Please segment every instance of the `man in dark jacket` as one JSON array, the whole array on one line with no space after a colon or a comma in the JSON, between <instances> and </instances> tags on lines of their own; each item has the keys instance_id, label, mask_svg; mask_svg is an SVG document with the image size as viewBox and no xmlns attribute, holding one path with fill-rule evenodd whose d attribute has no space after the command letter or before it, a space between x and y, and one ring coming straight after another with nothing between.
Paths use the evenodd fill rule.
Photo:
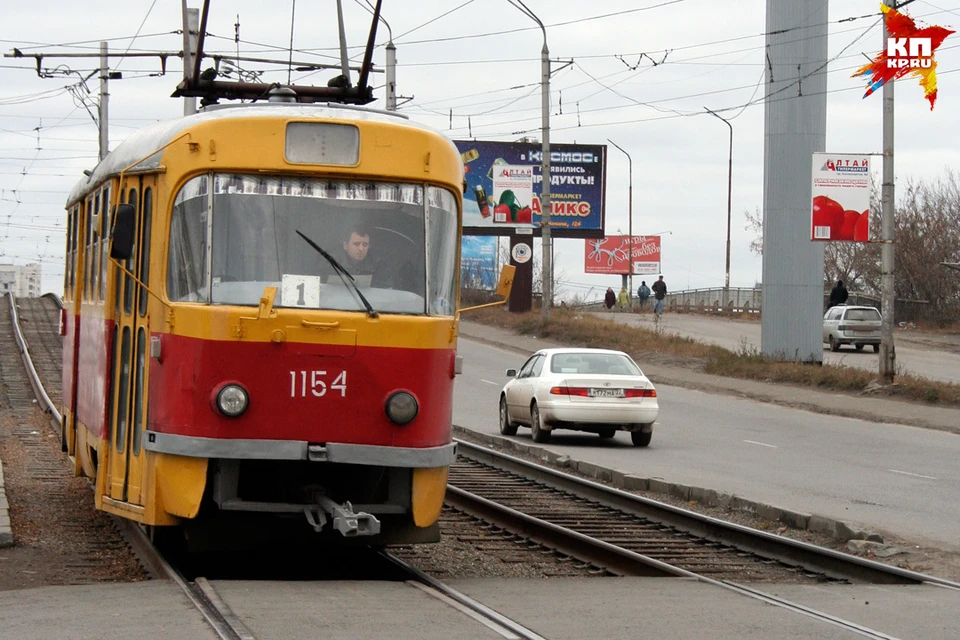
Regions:
<instances>
[{"instance_id":1,"label":"man in dark jacket","mask_svg":"<svg viewBox=\"0 0 960 640\"><path fill-rule=\"evenodd\" d=\"M641 308L645 307L646 300L650 297L651 293L651 289L647 286L645 281L643 281L638 289L638 296Z\"/></svg>"},{"instance_id":2,"label":"man in dark jacket","mask_svg":"<svg viewBox=\"0 0 960 640\"><path fill-rule=\"evenodd\" d=\"M655 298L654 311L655 314L662 314L663 304L667 290L662 274L657 281L652 286L652 290Z\"/></svg>"},{"instance_id":3,"label":"man in dark jacket","mask_svg":"<svg viewBox=\"0 0 960 640\"><path fill-rule=\"evenodd\" d=\"M845 304L848 298L848 292L844 285L842 280L838 280L836 285L831 291L829 301L829 307Z\"/></svg>"}]
</instances>

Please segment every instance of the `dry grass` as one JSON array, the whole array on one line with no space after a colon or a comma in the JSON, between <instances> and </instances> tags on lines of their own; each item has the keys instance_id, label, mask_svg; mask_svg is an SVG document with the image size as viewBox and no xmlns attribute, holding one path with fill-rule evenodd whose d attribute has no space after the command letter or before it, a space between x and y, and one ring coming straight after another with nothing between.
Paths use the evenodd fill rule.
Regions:
<instances>
[{"instance_id":1,"label":"dry grass","mask_svg":"<svg viewBox=\"0 0 960 640\"><path fill-rule=\"evenodd\" d=\"M960 406L960 385L935 381L906 374L898 375L894 385L879 385L876 374L869 371L828 364L820 366L791 362L776 361L744 346L735 351L676 335L658 334L648 328L625 325L564 308L554 310L548 324L544 325L539 312L509 313L501 306L469 312L463 319L511 330L523 335L534 335L571 346L615 349L625 351L639 360L688 367L714 375L807 386L821 389L852 392L868 392L874 395L919 401L946 406Z\"/></svg>"}]
</instances>

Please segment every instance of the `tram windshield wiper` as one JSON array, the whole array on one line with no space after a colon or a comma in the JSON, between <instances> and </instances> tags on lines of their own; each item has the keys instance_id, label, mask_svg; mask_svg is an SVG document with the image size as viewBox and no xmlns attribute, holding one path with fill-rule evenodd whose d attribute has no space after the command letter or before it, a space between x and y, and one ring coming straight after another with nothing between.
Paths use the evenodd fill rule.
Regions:
<instances>
[{"instance_id":1,"label":"tram windshield wiper","mask_svg":"<svg viewBox=\"0 0 960 640\"><path fill-rule=\"evenodd\" d=\"M351 288L358 296L366 308L368 315L372 318L378 317L378 314L360 290L353 277L335 258L309 238L298 230L295 232L325 258L329 262L345 285Z\"/></svg>"}]
</instances>

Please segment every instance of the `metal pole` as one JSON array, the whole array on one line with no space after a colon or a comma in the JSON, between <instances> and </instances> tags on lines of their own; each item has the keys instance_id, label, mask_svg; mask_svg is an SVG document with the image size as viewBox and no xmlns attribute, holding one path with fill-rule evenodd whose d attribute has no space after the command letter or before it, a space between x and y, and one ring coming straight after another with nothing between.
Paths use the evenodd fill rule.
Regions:
<instances>
[{"instance_id":1,"label":"metal pole","mask_svg":"<svg viewBox=\"0 0 960 640\"><path fill-rule=\"evenodd\" d=\"M396 103L397 98L396 87L396 48L392 41L392 36L386 46L386 109L389 111L396 111L397 104Z\"/></svg>"},{"instance_id":2,"label":"metal pole","mask_svg":"<svg viewBox=\"0 0 960 640\"><path fill-rule=\"evenodd\" d=\"M634 262L632 250L632 241L633 237L632 228L632 204L633 200L632 191L632 157L622 148L610 139L608 141L628 157L628 170L629 174L628 183L628 231L629 235L628 246L628 273L629 281L628 290L630 298L632 301L633 285L633 281L632 277L634 272L633 266Z\"/></svg>"},{"instance_id":3,"label":"metal pole","mask_svg":"<svg viewBox=\"0 0 960 640\"><path fill-rule=\"evenodd\" d=\"M184 65L184 78L189 77L193 67L193 58L197 52L197 45L200 15L199 8L188 8L186 4L186 0L182 0L184 29L183 38L184 55L183 59ZM197 113L197 106L196 97L184 97L184 115L191 115Z\"/></svg>"},{"instance_id":4,"label":"metal pole","mask_svg":"<svg viewBox=\"0 0 960 640\"><path fill-rule=\"evenodd\" d=\"M542 140L542 168L541 205L542 275L542 296L541 309L543 322L548 322L553 299L553 255L551 235L550 192L550 153L549 130L549 94L550 64L545 27L540 19L524 4L523 0L507 0L514 6L536 22L542 30L543 44L541 55Z\"/></svg>"},{"instance_id":5,"label":"metal pole","mask_svg":"<svg viewBox=\"0 0 960 640\"><path fill-rule=\"evenodd\" d=\"M108 105L109 101L108 82L109 69L108 68L108 43L103 40L100 44L100 89L98 117L99 131L99 160L103 160L109 152L108 135L109 131L108 126Z\"/></svg>"},{"instance_id":6,"label":"metal pole","mask_svg":"<svg viewBox=\"0 0 960 640\"><path fill-rule=\"evenodd\" d=\"M550 68L549 52L547 44L545 29L541 23L544 40L542 51L542 186L541 194L542 224L543 281L542 304L542 318L544 322L548 321L553 300L552 293L552 282L553 276L552 253L550 199L550 153L549 128L549 90Z\"/></svg>"},{"instance_id":7,"label":"metal pole","mask_svg":"<svg viewBox=\"0 0 960 640\"><path fill-rule=\"evenodd\" d=\"M337 0L337 6L340 44L341 72L346 82L346 86L352 86L350 79L350 75L345 34L342 6L341 0Z\"/></svg>"},{"instance_id":8,"label":"metal pole","mask_svg":"<svg viewBox=\"0 0 960 640\"><path fill-rule=\"evenodd\" d=\"M882 88L883 114L882 137L883 155L882 180L882 218L881 229L882 237L881 260L881 309L882 313L881 336L881 345L879 361L879 376L882 383L893 383L896 361L893 331L895 299L894 280L894 231L895 197L894 180L894 81L886 81ZM889 36L885 21L884 25L883 42L884 50ZM894 0L885 0L886 6L896 7Z\"/></svg>"},{"instance_id":9,"label":"metal pole","mask_svg":"<svg viewBox=\"0 0 960 640\"><path fill-rule=\"evenodd\" d=\"M710 110L705 108L707 112L721 120L729 127L728 176L727 203L727 222L726 235L725 260L724 310L729 303L730 269L731 235L732 184L732 164L733 130L732 123L718 114Z\"/></svg>"}]
</instances>

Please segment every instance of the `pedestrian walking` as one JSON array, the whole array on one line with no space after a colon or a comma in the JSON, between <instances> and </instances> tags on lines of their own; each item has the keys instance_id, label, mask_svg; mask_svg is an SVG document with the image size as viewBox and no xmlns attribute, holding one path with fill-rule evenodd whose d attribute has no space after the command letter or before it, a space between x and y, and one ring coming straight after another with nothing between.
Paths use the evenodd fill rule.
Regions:
<instances>
[{"instance_id":1,"label":"pedestrian walking","mask_svg":"<svg viewBox=\"0 0 960 640\"><path fill-rule=\"evenodd\" d=\"M617 298L618 310L622 312L628 310L629 306L629 293L626 287L623 286L620 291Z\"/></svg>"},{"instance_id":2,"label":"pedestrian walking","mask_svg":"<svg viewBox=\"0 0 960 640\"><path fill-rule=\"evenodd\" d=\"M617 296L611 287L608 287L605 295L604 302L607 309L611 312L617 301Z\"/></svg>"},{"instance_id":3,"label":"pedestrian walking","mask_svg":"<svg viewBox=\"0 0 960 640\"><path fill-rule=\"evenodd\" d=\"M645 309L645 304L651 294L651 289L647 286L645 281L642 281L640 286L638 289L638 297L641 309Z\"/></svg>"},{"instance_id":4,"label":"pedestrian walking","mask_svg":"<svg viewBox=\"0 0 960 640\"><path fill-rule=\"evenodd\" d=\"M663 303L667 291L667 287L661 274L658 280L653 284L652 289L655 298L654 309L654 313L661 316L663 309Z\"/></svg>"}]
</instances>

